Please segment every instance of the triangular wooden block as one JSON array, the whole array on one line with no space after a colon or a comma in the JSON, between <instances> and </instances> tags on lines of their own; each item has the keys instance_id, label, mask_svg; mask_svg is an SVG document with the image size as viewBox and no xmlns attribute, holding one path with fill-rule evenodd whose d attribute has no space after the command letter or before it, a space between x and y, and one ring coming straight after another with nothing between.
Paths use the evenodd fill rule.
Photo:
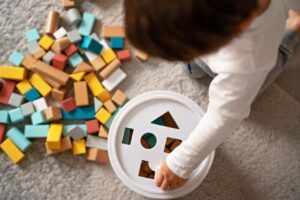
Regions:
<instances>
[{"instance_id":1,"label":"triangular wooden block","mask_svg":"<svg viewBox=\"0 0 300 200\"><path fill-rule=\"evenodd\" d=\"M105 138L107 139L108 137L108 132L103 125L100 125L99 134L100 137Z\"/></svg>"},{"instance_id":2,"label":"triangular wooden block","mask_svg":"<svg viewBox=\"0 0 300 200\"><path fill-rule=\"evenodd\" d=\"M81 81L85 74L85 72L80 72L78 73L70 74L69 77L76 81Z\"/></svg>"},{"instance_id":3,"label":"triangular wooden block","mask_svg":"<svg viewBox=\"0 0 300 200\"><path fill-rule=\"evenodd\" d=\"M89 72L94 71L94 68L90 65L87 63L83 61L75 68L76 69L72 72L75 73L84 72L88 73Z\"/></svg>"},{"instance_id":4,"label":"triangular wooden block","mask_svg":"<svg viewBox=\"0 0 300 200\"><path fill-rule=\"evenodd\" d=\"M99 109L103 106L103 103L99 100L97 99L99 98L94 97L94 105L95 113L97 113Z\"/></svg>"}]
</instances>

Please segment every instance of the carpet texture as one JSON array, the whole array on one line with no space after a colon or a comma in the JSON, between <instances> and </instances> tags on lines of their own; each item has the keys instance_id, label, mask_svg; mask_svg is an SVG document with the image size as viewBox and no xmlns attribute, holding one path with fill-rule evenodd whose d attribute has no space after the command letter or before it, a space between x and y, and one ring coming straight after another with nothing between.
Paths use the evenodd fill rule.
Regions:
<instances>
[{"instance_id":1,"label":"carpet texture","mask_svg":"<svg viewBox=\"0 0 300 200\"><path fill-rule=\"evenodd\" d=\"M254 103L251 116L243 122L241 127L216 150L216 155L212 168L204 182L193 192L181 199L197 199L208 200L212 199L229 200L251 199L260 200L295 200L300 198L300 104L274 83L268 91ZM114 173L110 165L99 165L86 161L84 157L74 156L69 152L47 157L42 140L36 140L20 165L13 165L1 150L0 155L0 199L66 199L146 199L131 191L121 183ZM169 63L156 59L150 59L149 62L143 63L135 59L122 67L128 74L128 78L121 87L126 91L131 98L147 91L163 89L179 92L189 97L198 103L205 110L208 102L207 91L210 79L206 78L199 81L190 79L183 74L178 63ZM44 25L47 12L51 9L61 9L61 1L57 0L21 0L0 0L0 56L0 64L8 64L7 59L12 50L17 49L25 53L25 43L24 34L25 30L34 27L41 29ZM96 3L85 2L80 6L84 10L93 12L97 17L96 33L103 24L121 24L123 19L121 1L113 0L97 0Z\"/></svg>"}]
</instances>

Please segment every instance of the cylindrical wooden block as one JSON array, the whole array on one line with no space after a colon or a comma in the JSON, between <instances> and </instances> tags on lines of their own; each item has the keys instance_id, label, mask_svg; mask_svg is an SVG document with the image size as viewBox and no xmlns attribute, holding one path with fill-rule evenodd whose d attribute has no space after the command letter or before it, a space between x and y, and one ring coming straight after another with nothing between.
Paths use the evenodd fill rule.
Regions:
<instances>
[{"instance_id":1,"label":"cylindrical wooden block","mask_svg":"<svg viewBox=\"0 0 300 200\"><path fill-rule=\"evenodd\" d=\"M68 10L66 17L68 22L72 25L76 25L80 23L81 21L81 15L80 11L76 8L71 8L73 9Z\"/></svg>"},{"instance_id":2,"label":"cylindrical wooden block","mask_svg":"<svg viewBox=\"0 0 300 200\"><path fill-rule=\"evenodd\" d=\"M50 11L48 15L47 21L46 28L45 32L49 34L53 34L58 28L60 14L56 11Z\"/></svg>"},{"instance_id":3,"label":"cylindrical wooden block","mask_svg":"<svg viewBox=\"0 0 300 200\"><path fill-rule=\"evenodd\" d=\"M106 67L100 72L100 76L104 79L105 79L113 72L119 67L121 66L121 63L119 59L116 59L113 61Z\"/></svg>"}]
</instances>

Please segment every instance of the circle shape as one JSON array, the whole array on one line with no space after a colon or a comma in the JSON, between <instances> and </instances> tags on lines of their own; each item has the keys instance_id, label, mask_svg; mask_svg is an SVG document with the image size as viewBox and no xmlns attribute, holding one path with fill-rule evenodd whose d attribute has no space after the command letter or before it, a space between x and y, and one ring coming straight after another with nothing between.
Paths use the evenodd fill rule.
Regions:
<instances>
[{"instance_id":1,"label":"circle shape","mask_svg":"<svg viewBox=\"0 0 300 200\"><path fill-rule=\"evenodd\" d=\"M140 141L142 146L146 149L152 149L156 144L157 140L154 134L149 132L147 133L146 133L142 136Z\"/></svg>"}]
</instances>

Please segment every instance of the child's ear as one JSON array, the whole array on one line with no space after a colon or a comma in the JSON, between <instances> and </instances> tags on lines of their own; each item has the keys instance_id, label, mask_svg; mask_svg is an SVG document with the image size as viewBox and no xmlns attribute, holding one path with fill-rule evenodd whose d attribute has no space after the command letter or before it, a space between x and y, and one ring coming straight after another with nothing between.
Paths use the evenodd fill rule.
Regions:
<instances>
[{"instance_id":1,"label":"child's ear","mask_svg":"<svg viewBox=\"0 0 300 200\"><path fill-rule=\"evenodd\" d=\"M242 32L247 29L256 17L257 17L256 12L254 12L239 25L238 30L240 32Z\"/></svg>"}]
</instances>

